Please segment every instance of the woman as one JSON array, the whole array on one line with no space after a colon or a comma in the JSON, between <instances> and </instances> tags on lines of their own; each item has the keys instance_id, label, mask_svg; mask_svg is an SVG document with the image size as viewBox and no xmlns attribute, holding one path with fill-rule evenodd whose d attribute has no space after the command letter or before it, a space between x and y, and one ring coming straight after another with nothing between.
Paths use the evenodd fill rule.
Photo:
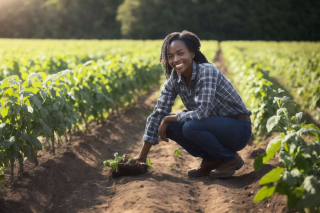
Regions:
<instances>
[{"instance_id":1,"label":"woman","mask_svg":"<svg viewBox=\"0 0 320 213\"><path fill-rule=\"evenodd\" d=\"M194 157L199 157L203 159L198 168L188 170L188 176L203 176L208 175L213 178L227 178L233 175L235 171L241 168L245 164L237 152L246 146L251 136L251 123L250 118L251 112L247 110L238 93L231 84L216 67L209 63L206 58L200 51L200 39L194 34L187 31L180 32L182 33L175 32L166 36L162 46L160 60L164 69L167 78L159 98L152 114L148 117L146 125L145 133L143 137L144 144L140 153L136 159L142 162L146 161L147 155L152 145L158 144L158 137L168 142L168 138L176 142ZM170 115L172 106L177 95L180 96L187 110L181 112L175 115Z\"/></svg>"}]
</instances>

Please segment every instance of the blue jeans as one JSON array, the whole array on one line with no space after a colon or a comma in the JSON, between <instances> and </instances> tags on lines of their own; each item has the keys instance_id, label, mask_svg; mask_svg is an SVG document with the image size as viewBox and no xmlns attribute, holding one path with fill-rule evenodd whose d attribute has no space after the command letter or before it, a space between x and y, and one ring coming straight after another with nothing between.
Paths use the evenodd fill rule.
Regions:
<instances>
[{"instance_id":1,"label":"blue jeans","mask_svg":"<svg viewBox=\"0 0 320 213\"><path fill-rule=\"evenodd\" d=\"M226 161L234 160L236 152L244 148L247 144L251 136L252 131L251 128L251 123L245 120L226 117L209 117L202 120L189 120L183 124L179 123L169 123L167 129L166 136L180 145L190 154L195 157L199 157L206 160L211 161L215 160Z\"/></svg>"}]
</instances>

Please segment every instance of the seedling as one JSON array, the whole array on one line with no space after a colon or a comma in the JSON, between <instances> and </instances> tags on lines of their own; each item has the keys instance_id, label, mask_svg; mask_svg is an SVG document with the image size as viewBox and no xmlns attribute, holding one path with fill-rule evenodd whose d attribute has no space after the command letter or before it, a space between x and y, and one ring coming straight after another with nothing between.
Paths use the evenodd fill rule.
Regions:
<instances>
[{"instance_id":1,"label":"seedling","mask_svg":"<svg viewBox=\"0 0 320 213\"><path fill-rule=\"evenodd\" d=\"M173 153L176 157L178 156L182 156L182 152L177 148L176 148Z\"/></svg>"}]
</instances>

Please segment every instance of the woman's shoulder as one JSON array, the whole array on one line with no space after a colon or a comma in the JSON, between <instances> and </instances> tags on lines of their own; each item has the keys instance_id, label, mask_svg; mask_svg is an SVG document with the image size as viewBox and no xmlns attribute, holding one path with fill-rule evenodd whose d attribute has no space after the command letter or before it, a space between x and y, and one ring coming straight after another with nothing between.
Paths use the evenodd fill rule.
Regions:
<instances>
[{"instance_id":1,"label":"woman's shoulder","mask_svg":"<svg viewBox=\"0 0 320 213\"><path fill-rule=\"evenodd\" d=\"M200 63L202 64L198 64L200 73L209 73L216 74L220 72L213 64L209 63Z\"/></svg>"},{"instance_id":2,"label":"woman's shoulder","mask_svg":"<svg viewBox=\"0 0 320 213\"><path fill-rule=\"evenodd\" d=\"M166 79L165 84L165 85L171 87L169 88L174 88L176 86L177 82L178 76L175 70L173 70L169 78Z\"/></svg>"},{"instance_id":3,"label":"woman's shoulder","mask_svg":"<svg viewBox=\"0 0 320 213\"><path fill-rule=\"evenodd\" d=\"M178 75L176 71L174 70L172 70L172 72L170 76L167 80L168 81L172 83L173 83L177 82L178 79Z\"/></svg>"}]
</instances>

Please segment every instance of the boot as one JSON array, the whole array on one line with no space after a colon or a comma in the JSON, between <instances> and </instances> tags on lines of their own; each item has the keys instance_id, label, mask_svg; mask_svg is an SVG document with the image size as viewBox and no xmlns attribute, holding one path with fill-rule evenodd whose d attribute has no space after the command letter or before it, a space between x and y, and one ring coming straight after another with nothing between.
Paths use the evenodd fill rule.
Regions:
<instances>
[{"instance_id":1,"label":"boot","mask_svg":"<svg viewBox=\"0 0 320 213\"><path fill-rule=\"evenodd\" d=\"M221 162L218 167L210 172L209 177L216 178L227 178L232 176L235 172L235 170L239 170L244 164L243 160L242 159L239 155L238 153L237 153L234 160L230 161Z\"/></svg>"},{"instance_id":2,"label":"boot","mask_svg":"<svg viewBox=\"0 0 320 213\"><path fill-rule=\"evenodd\" d=\"M209 175L210 171L217 168L220 162L221 161L215 160L213 161L203 160L202 161L198 167L198 168L193 169L189 169L187 173L189 177L190 176L197 177Z\"/></svg>"}]
</instances>

